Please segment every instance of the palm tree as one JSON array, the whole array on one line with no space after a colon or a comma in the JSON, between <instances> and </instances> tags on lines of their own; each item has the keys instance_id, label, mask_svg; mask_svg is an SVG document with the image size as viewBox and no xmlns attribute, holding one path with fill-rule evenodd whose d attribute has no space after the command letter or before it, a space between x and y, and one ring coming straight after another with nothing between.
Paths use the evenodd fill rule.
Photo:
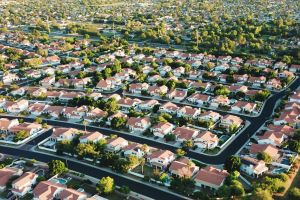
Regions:
<instances>
[{"instance_id":1,"label":"palm tree","mask_svg":"<svg viewBox=\"0 0 300 200\"><path fill-rule=\"evenodd\" d=\"M88 123L85 119L83 122L82 122L85 128L85 134L87 132L86 129L86 127Z\"/></svg>"},{"instance_id":2,"label":"palm tree","mask_svg":"<svg viewBox=\"0 0 300 200\"><path fill-rule=\"evenodd\" d=\"M141 170L142 174L144 174L144 168L145 162L145 158L141 158L140 160Z\"/></svg>"}]
</instances>

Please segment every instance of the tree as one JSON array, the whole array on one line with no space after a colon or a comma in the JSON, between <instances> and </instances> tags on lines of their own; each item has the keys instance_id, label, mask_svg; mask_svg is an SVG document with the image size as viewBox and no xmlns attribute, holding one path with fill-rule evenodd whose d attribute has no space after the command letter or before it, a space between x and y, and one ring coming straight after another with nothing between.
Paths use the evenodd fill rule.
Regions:
<instances>
[{"instance_id":1,"label":"tree","mask_svg":"<svg viewBox=\"0 0 300 200\"><path fill-rule=\"evenodd\" d=\"M38 116L35 120L36 123L41 124L42 124L43 120L43 119L39 117Z\"/></svg>"},{"instance_id":2,"label":"tree","mask_svg":"<svg viewBox=\"0 0 300 200\"><path fill-rule=\"evenodd\" d=\"M288 195L288 199L291 200L299 200L300 198L300 189L296 187L293 187L290 191Z\"/></svg>"},{"instance_id":3,"label":"tree","mask_svg":"<svg viewBox=\"0 0 300 200\"><path fill-rule=\"evenodd\" d=\"M124 185L122 186L121 186L119 190L121 190L119 191L125 194L129 194L131 191L129 187L125 185Z\"/></svg>"},{"instance_id":4,"label":"tree","mask_svg":"<svg viewBox=\"0 0 300 200\"><path fill-rule=\"evenodd\" d=\"M183 149L187 150L188 149L192 149L194 147L194 143L193 140L187 140L183 142L182 145Z\"/></svg>"},{"instance_id":5,"label":"tree","mask_svg":"<svg viewBox=\"0 0 300 200\"><path fill-rule=\"evenodd\" d=\"M49 171L52 176L59 174L65 173L69 170L68 169L65 165L65 163L59 160L52 160L52 161L48 163Z\"/></svg>"},{"instance_id":6,"label":"tree","mask_svg":"<svg viewBox=\"0 0 300 200\"><path fill-rule=\"evenodd\" d=\"M257 155L257 159L265 161L266 163L270 163L272 160L271 156L264 152L259 152Z\"/></svg>"},{"instance_id":7,"label":"tree","mask_svg":"<svg viewBox=\"0 0 300 200\"><path fill-rule=\"evenodd\" d=\"M272 195L269 190L264 190L260 188L257 188L254 192L251 198L251 200L273 200Z\"/></svg>"},{"instance_id":8,"label":"tree","mask_svg":"<svg viewBox=\"0 0 300 200\"><path fill-rule=\"evenodd\" d=\"M292 151L298 153L300 153L300 141L298 140L299 141L295 140L290 140L288 143L288 148Z\"/></svg>"},{"instance_id":9,"label":"tree","mask_svg":"<svg viewBox=\"0 0 300 200\"><path fill-rule=\"evenodd\" d=\"M96 189L97 189L97 191L106 195L107 195L113 192L115 186L114 183L114 179L108 176L107 177L103 177L99 182Z\"/></svg>"},{"instance_id":10,"label":"tree","mask_svg":"<svg viewBox=\"0 0 300 200\"><path fill-rule=\"evenodd\" d=\"M23 130L19 131L15 134L15 135L13 139L14 142L19 142L17 141L23 140L28 137L29 137L29 133L27 131Z\"/></svg>"},{"instance_id":11,"label":"tree","mask_svg":"<svg viewBox=\"0 0 300 200\"><path fill-rule=\"evenodd\" d=\"M118 129L124 126L126 122L126 118L122 117L114 117L111 122L111 124L112 128L117 129Z\"/></svg>"},{"instance_id":12,"label":"tree","mask_svg":"<svg viewBox=\"0 0 300 200\"><path fill-rule=\"evenodd\" d=\"M182 157L187 153L182 149L177 149L176 152L177 157Z\"/></svg>"},{"instance_id":13,"label":"tree","mask_svg":"<svg viewBox=\"0 0 300 200\"><path fill-rule=\"evenodd\" d=\"M227 158L224 165L224 169L225 169L230 173L235 171L239 171L240 170L241 162L240 158L236 156L231 156Z\"/></svg>"},{"instance_id":14,"label":"tree","mask_svg":"<svg viewBox=\"0 0 300 200\"><path fill-rule=\"evenodd\" d=\"M167 142L170 141L175 141L176 140L176 136L173 134L166 134L164 137Z\"/></svg>"},{"instance_id":15,"label":"tree","mask_svg":"<svg viewBox=\"0 0 300 200\"><path fill-rule=\"evenodd\" d=\"M184 177L180 178L179 177L176 177L172 178L170 186L171 189L181 194L187 195L191 195L193 193L195 186L195 181L189 178Z\"/></svg>"},{"instance_id":16,"label":"tree","mask_svg":"<svg viewBox=\"0 0 300 200\"><path fill-rule=\"evenodd\" d=\"M144 174L144 168L145 162L145 158L140 158L139 162L140 160L141 169L141 173Z\"/></svg>"}]
</instances>

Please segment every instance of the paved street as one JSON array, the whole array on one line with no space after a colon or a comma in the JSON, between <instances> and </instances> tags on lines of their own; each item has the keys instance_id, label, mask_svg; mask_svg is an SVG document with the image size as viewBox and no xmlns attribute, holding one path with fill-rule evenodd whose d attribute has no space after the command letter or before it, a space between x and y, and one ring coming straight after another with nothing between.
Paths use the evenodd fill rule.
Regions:
<instances>
[{"instance_id":1,"label":"paved street","mask_svg":"<svg viewBox=\"0 0 300 200\"><path fill-rule=\"evenodd\" d=\"M128 177L119 174L111 173L113 172L103 170L97 167L95 167L79 162L77 162L67 159L67 164L68 168L75 171L89 175L96 178L100 178L105 176L109 176L115 179L115 183L120 186L125 185L129 186L133 191L137 192L150 197L154 199L166 199L175 200L188 199L171 192L165 190L161 190L157 185L150 186L146 183L139 181L133 180ZM54 155L50 155L24 150L7 147L0 146L0 152L2 153L20 157L23 157L31 159L35 159L42 162L48 162L52 160L58 159L62 160L62 159Z\"/></svg>"}]
</instances>

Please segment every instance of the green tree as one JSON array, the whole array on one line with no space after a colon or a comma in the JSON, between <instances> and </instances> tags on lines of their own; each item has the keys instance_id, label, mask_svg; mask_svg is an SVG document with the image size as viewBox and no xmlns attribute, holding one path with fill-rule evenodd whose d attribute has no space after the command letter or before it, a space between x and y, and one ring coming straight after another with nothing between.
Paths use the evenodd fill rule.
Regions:
<instances>
[{"instance_id":1,"label":"green tree","mask_svg":"<svg viewBox=\"0 0 300 200\"><path fill-rule=\"evenodd\" d=\"M257 159L265 161L267 163L271 163L272 160L271 156L264 152L259 152L257 155Z\"/></svg>"},{"instance_id":2,"label":"green tree","mask_svg":"<svg viewBox=\"0 0 300 200\"><path fill-rule=\"evenodd\" d=\"M182 157L187 153L182 149L176 149L176 153L177 157Z\"/></svg>"},{"instance_id":3,"label":"green tree","mask_svg":"<svg viewBox=\"0 0 300 200\"><path fill-rule=\"evenodd\" d=\"M195 181L189 178L184 178L186 177L181 178L176 177L172 178L170 186L171 189L181 194L187 195L191 195L193 193L195 186Z\"/></svg>"},{"instance_id":4,"label":"green tree","mask_svg":"<svg viewBox=\"0 0 300 200\"><path fill-rule=\"evenodd\" d=\"M113 192L115 187L114 183L114 179L108 176L107 177L103 177L99 182L96 189L97 189L97 191L106 195L107 195Z\"/></svg>"},{"instance_id":5,"label":"green tree","mask_svg":"<svg viewBox=\"0 0 300 200\"><path fill-rule=\"evenodd\" d=\"M300 198L300 189L296 187L294 187L289 191L288 198L290 200L299 200Z\"/></svg>"},{"instance_id":6,"label":"green tree","mask_svg":"<svg viewBox=\"0 0 300 200\"><path fill-rule=\"evenodd\" d=\"M59 160L52 160L52 161L48 163L49 171L52 176L57 175L55 174L60 174L65 173L69 170L68 169L65 165L65 163Z\"/></svg>"},{"instance_id":7,"label":"green tree","mask_svg":"<svg viewBox=\"0 0 300 200\"><path fill-rule=\"evenodd\" d=\"M268 190L264 190L260 188L256 188L258 189L254 190L253 194L251 198L251 200L273 200L271 192Z\"/></svg>"},{"instance_id":8,"label":"green tree","mask_svg":"<svg viewBox=\"0 0 300 200\"><path fill-rule=\"evenodd\" d=\"M227 158L224 165L224 169L228 171L230 173L235 171L239 171L240 170L241 162L240 158L236 156L231 156Z\"/></svg>"},{"instance_id":9,"label":"green tree","mask_svg":"<svg viewBox=\"0 0 300 200\"><path fill-rule=\"evenodd\" d=\"M126 120L126 118L122 117L114 117L111 122L111 127L114 129L119 129L125 126Z\"/></svg>"}]
</instances>

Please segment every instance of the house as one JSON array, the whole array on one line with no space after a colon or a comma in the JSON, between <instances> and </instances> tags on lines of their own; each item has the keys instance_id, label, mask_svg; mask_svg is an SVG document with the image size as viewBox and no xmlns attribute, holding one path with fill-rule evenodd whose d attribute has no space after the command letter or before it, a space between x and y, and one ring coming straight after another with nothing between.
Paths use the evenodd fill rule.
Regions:
<instances>
[{"instance_id":1,"label":"house","mask_svg":"<svg viewBox=\"0 0 300 200\"><path fill-rule=\"evenodd\" d=\"M182 157L172 162L169 168L169 172L174 176L181 177L191 178L192 177L199 171L199 167L194 164L196 163L194 163L187 158L186 157Z\"/></svg>"},{"instance_id":2,"label":"house","mask_svg":"<svg viewBox=\"0 0 300 200\"><path fill-rule=\"evenodd\" d=\"M177 116L179 117L182 117L192 119L196 119L201 113L201 112L200 108L193 108L189 106L185 106L181 107L177 112Z\"/></svg>"},{"instance_id":3,"label":"house","mask_svg":"<svg viewBox=\"0 0 300 200\"><path fill-rule=\"evenodd\" d=\"M194 138L194 143L198 148L209 149L213 149L218 146L219 140L218 136L209 131L205 131L200 133Z\"/></svg>"},{"instance_id":4,"label":"house","mask_svg":"<svg viewBox=\"0 0 300 200\"><path fill-rule=\"evenodd\" d=\"M59 192L58 199L65 200L83 200L87 199L87 194L71 188L67 188L63 189L60 193Z\"/></svg>"},{"instance_id":5,"label":"house","mask_svg":"<svg viewBox=\"0 0 300 200\"><path fill-rule=\"evenodd\" d=\"M107 116L107 112L102 110L98 108L93 108L93 109L86 113L86 117L83 118L89 122L98 122L103 121L101 120Z\"/></svg>"},{"instance_id":6,"label":"house","mask_svg":"<svg viewBox=\"0 0 300 200\"><path fill-rule=\"evenodd\" d=\"M150 86L148 87L148 91L150 96L160 97L162 95L166 94L168 91L168 87L164 85L160 86L153 85L155 86Z\"/></svg>"},{"instance_id":7,"label":"house","mask_svg":"<svg viewBox=\"0 0 300 200\"><path fill-rule=\"evenodd\" d=\"M132 99L127 97L123 97L125 98L121 98L118 102L118 106L119 105L121 110L126 113L127 112L129 112L130 108L134 108L135 107L142 102L141 100L136 98Z\"/></svg>"},{"instance_id":8,"label":"house","mask_svg":"<svg viewBox=\"0 0 300 200\"><path fill-rule=\"evenodd\" d=\"M130 117L127 121L126 125L129 129L131 132L138 133L146 131L151 125L150 118L148 117L138 118L134 117Z\"/></svg>"},{"instance_id":9,"label":"house","mask_svg":"<svg viewBox=\"0 0 300 200\"><path fill-rule=\"evenodd\" d=\"M185 68L183 67L179 67L173 70L172 71L175 77L180 77L185 74Z\"/></svg>"},{"instance_id":10,"label":"house","mask_svg":"<svg viewBox=\"0 0 300 200\"><path fill-rule=\"evenodd\" d=\"M284 136L285 136L283 133L270 131L266 131L262 136L258 136L258 141L257 139L258 144L270 144L274 146L280 146L284 140Z\"/></svg>"},{"instance_id":11,"label":"house","mask_svg":"<svg viewBox=\"0 0 300 200\"><path fill-rule=\"evenodd\" d=\"M231 93L235 94L239 92L246 93L247 93L248 89L248 87L243 85L231 85L228 87Z\"/></svg>"},{"instance_id":12,"label":"house","mask_svg":"<svg viewBox=\"0 0 300 200\"><path fill-rule=\"evenodd\" d=\"M242 84L246 82L247 82L247 81L249 77L249 75L247 74L240 75L238 74L234 74L233 77L236 82Z\"/></svg>"},{"instance_id":13,"label":"house","mask_svg":"<svg viewBox=\"0 0 300 200\"><path fill-rule=\"evenodd\" d=\"M115 85L111 82L113 81L107 80L100 80L97 84L95 88L96 89L100 91L110 91L114 89L115 87Z\"/></svg>"},{"instance_id":14,"label":"house","mask_svg":"<svg viewBox=\"0 0 300 200\"><path fill-rule=\"evenodd\" d=\"M168 150L159 150L154 152L147 157L147 161L149 162L151 166L155 166L154 167L162 170L166 169L169 164L173 161L175 160L175 154Z\"/></svg>"},{"instance_id":15,"label":"house","mask_svg":"<svg viewBox=\"0 0 300 200\"><path fill-rule=\"evenodd\" d=\"M192 103L195 104L202 105L208 103L210 99L210 96L208 95L203 94L199 93L195 93L193 94L187 98L187 101Z\"/></svg>"},{"instance_id":16,"label":"house","mask_svg":"<svg viewBox=\"0 0 300 200\"><path fill-rule=\"evenodd\" d=\"M130 84L128 90L130 93L139 94L141 94L142 91L147 91L148 87L149 89L149 84L145 83L132 83L134 84Z\"/></svg>"},{"instance_id":17,"label":"house","mask_svg":"<svg viewBox=\"0 0 300 200\"><path fill-rule=\"evenodd\" d=\"M127 121L128 117L126 114L125 114L119 111L119 112L116 113L108 117L106 123L107 125L111 125L111 121L115 118L121 118L122 117L126 119Z\"/></svg>"},{"instance_id":18,"label":"house","mask_svg":"<svg viewBox=\"0 0 300 200\"><path fill-rule=\"evenodd\" d=\"M281 78L295 77L294 73L286 70L283 71L279 73L278 72L278 77Z\"/></svg>"},{"instance_id":19,"label":"house","mask_svg":"<svg viewBox=\"0 0 300 200\"><path fill-rule=\"evenodd\" d=\"M39 175L32 172L25 172L22 176L12 182L12 190L11 190L14 195L22 197L23 196L30 191L32 186L36 184L36 180L38 176Z\"/></svg>"},{"instance_id":20,"label":"house","mask_svg":"<svg viewBox=\"0 0 300 200\"><path fill-rule=\"evenodd\" d=\"M280 125L276 126L276 125L271 124L267 127L269 131L279 132L284 134L289 137L292 137L294 134L296 130L296 129L290 126L284 125Z\"/></svg>"},{"instance_id":21,"label":"house","mask_svg":"<svg viewBox=\"0 0 300 200\"><path fill-rule=\"evenodd\" d=\"M11 95L14 96L21 96L25 95L26 91L26 88L25 87L22 87L18 88L10 92Z\"/></svg>"},{"instance_id":22,"label":"house","mask_svg":"<svg viewBox=\"0 0 300 200\"><path fill-rule=\"evenodd\" d=\"M262 160L258 160L249 156L242 156L241 159L241 165L240 170L250 176L257 177L261 176L263 174L268 171L268 167L267 167L265 162Z\"/></svg>"},{"instance_id":23,"label":"house","mask_svg":"<svg viewBox=\"0 0 300 200\"><path fill-rule=\"evenodd\" d=\"M257 87L261 87L262 84L266 83L266 77L262 76L258 76L260 77L250 77L248 80L248 82L252 84L252 86Z\"/></svg>"},{"instance_id":24,"label":"house","mask_svg":"<svg viewBox=\"0 0 300 200\"><path fill-rule=\"evenodd\" d=\"M15 126L19 125L19 123L18 119L13 119L11 120L7 118L0 118L0 133L8 134L10 129Z\"/></svg>"},{"instance_id":25,"label":"house","mask_svg":"<svg viewBox=\"0 0 300 200\"><path fill-rule=\"evenodd\" d=\"M278 160L281 156L279 150L279 149L272 145L268 144L257 144L253 143L250 148L249 152L251 153L249 154L255 155L259 153L259 152L263 152L269 155L272 159L274 161Z\"/></svg>"},{"instance_id":26,"label":"house","mask_svg":"<svg viewBox=\"0 0 300 200\"><path fill-rule=\"evenodd\" d=\"M276 125L285 125L283 124L289 125L293 127L298 127L300 122L299 117L300 113L300 109L296 108L298 107L293 107L293 108L288 110L284 110L281 114L279 118L275 118L273 121L273 124Z\"/></svg>"},{"instance_id":27,"label":"house","mask_svg":"<svg viewBox=\"0 0 300 200\"><path fill-rule=\"evenodd\" d=\"M85 96L85 93L81 92L68 92L64 91L62 95L60 96L60 100L64 102L67 102L75 98L77 98Z\"/></svg>"},{"instance_id":28,"label":"house","mask_svg":"<svg viewBox=\"0 0 300 200\"><path fill-rule=\"evenodd\" d=\"M214 190L218 190L224 183L227 176L229 176L229 173L225 170L218 169L211 166L207 166L207 167L200 169L196 175L194 181L195 181L195 185L199 187L208 188Z\"/></svg>"},{"instance_id":29,"label":"house","mask_svg":"<svg viewBox=\"0 0 300 200\"><path fill-rule=\"evenodd\" d=\"M106 146L106 150L110 152L116 152L120 151L120 150L128 145L128 141L124 139L121 137L115 137L117 138L112 138L107 140Z\"/></svg>"},{"instance_id":30,"label":"house","mask_svg":"<svg viewBox=\"0 0 300 200\"><path fill-rule=\"evenodd\" d=\"M59 91L47 91L46 95L47 99L51 100L55 100L60 98L63 94L65 92Z\"/></svg>"},{"instance_id":31,"label":"house","mask_svg":"<svg viewBox=\"0 0 300 200\"><path fill-rule=\"evenodd\" d=\"M93 92L89 94L88 93L88 97L89 97L96 101L103 97L101 93L99 92Z\"/></svg>"},{"instance_id":32,"label":"house","mask_svg":"<svg viewBox=\"0 0 300 200\"><path fill-rule=\"evenodd\" d=\"M174 136L175 135L177 139L177 141L181 142L194 139L198 134L199 133L198 130L193 129L188 127L183 126L181 127L177 127L173 132Z\"/></svg>"},{"instance_id":33,"label":"house","mask_svg":"<svg viewBox=\"0 0 300 200\"><path fill-rule=\"evenodd\" d=\"M227 70L228 68L229 70L229 65L226 63L222 64L221 64L214 67L214 71L219 72L223 72Z\"/></svg>"},{"instance_id":34,"label":"house","mask_svg":"<svg viewBox=\"0 0 300 200\"><path fill-rule=\"evenodd\" d=\"M4 106L5 107L3 107L6 112L11 113L19 113L28 109L29 104L28 100L23 99L21 100L13 102L9 101L7 101Z\"/></svg>"},{"instance_id":35,"label":"house","mask_svg":"<svg viewBox=\"0 0 300 200\"><path fill-rule=\"evenodd\" d=\"M217 122L220 118L221 120L221 115L219 113L212 111L207 111L203 113L199 116L199 120L204 121L210 121Z\"/></svg>"},{"instance_id":36,"label":"house","mask_svg":"<svg viewBox=\"0 0 300 200\"><path fill-rule=\"evenodd\" d=\"M134 156L139 157L137 158L141 158L144 157L149 150L149 148L147 148L147 146L137 143L132 143L127 146L123 148L122 149L123 153L125 157Z\"/></svg>"},{"instance_id":37,"label":"house","mask_svg":"<svg viewBox=\"0 0 300 200\"><path fill-rule=\"evenodd\" d=\"M292 64L289 69L290 72L296 73L300 71L300 65L294 64Z\"/></svg>"},{"instance_id":38,"label":"house","mask_svg":"<svg viewBox=\"0 0 300 200\"><path fill-rule=\"evenodd\" d=\"M142 102L138 105L139 109L143 111L144 110L149 110L147 111L152 110L153 110L154 106L159 105L161 104L156 100L152 99L151 100L147 100Z\"/></svg>"},{"instance_id":39,"label":"house","mask_svg":"<svg viewBox=\"0 0 300 200\"><path fill-rule=\"evenodd\" d=\"M50 135L50 140L57 142L64 140L68 140L70 141L74 139L79 133L80 132L76 129L72 128L53 128L53 132L51 136Z\"/></svg>"},{"instance_id":40,"label":"house","mask_svg":"<svg viewBox=\"0 0 300 200\"><path fill-rule=\"evenodd\" d=\"M169 102L163 104L159 107L159 111L163 113L168 113L173 115L176 114L179 108L178 106L173 103Z\"/></svg>"},{"instance_id":41,"label":"house","mask_svg":"<svg viewBox=\"0 0 300 200\"><path fill-rule=\"evenodd\" d=\"M237 128L240 127L243 122L243 121L240 117L232 115L226 114L228 115L226 115L222 118L220 123L220 127L226 128L228 130L233 126Z\"/></svg>"},{"instance_id":42,"label":"house","mask_svg":"<svg viewBox=\"0 0 300 200\"><path fill-rule=\"evenodd\" d=\"M62 106L49 106L44 109L44 113L48 114L52 117L57 118L61 117L60 116L63 112L65 108Z\"/></svg>"},{"instance_id":43,"label":"house","mask_svg":"<svg viewBox=\"0 0 300 200\"><path fill-rule=\"evenodd\" d=\"M153 76L148 76L147 81L150 83L154 83L163 78L159 75L151 75Z\"/></svg>"},{"instance_id":44,"label":"house","mask_svg":"<svg viewBox=\"0 0 300 200\"><path fill-rule=\"evenodd\" d=\"M211 83L207 82L208 83L200 82L190 82L189 87L193 88L197 90L205 91L209 89L211 87Z\"/></svg>"},{"instance_id":45,"label":"house","mask_svg":"<svg viewBox=\"0 0 300 200\"><path fill-rule=\"evenodd\" d=\"M288 69L288 65L286 63L282 62L277 62L273 65L273 69L279 69L283 70L284 69Z\"/></svg>"},{"instance_id":46,"label":"house","mask_svg":"<svg viewBox=\"0 0 300 200\"><path fill-rule=\"evenodd\" d=\"M181 101L186 98L187 94L187 90L181 89L173 89L175 90L171 90L166 96L167 98L176 100L177 101Z\"/></svg>"},{"instance_id":47,"label":"house","mask_svg":"<svg viewBox=\"0 0 300 200\"><path fill-rule=\"evenodd\" d=\"M168 122L160 122L154 126L150 129L154 136L161 137L159 138L164 138L164 136L171 133L175 126L172 124Z\"/></svg>"},{"instance_id":48,"label":"house","mask_svg":"<svg viewBox=\"0 0 300 200\"><path fill-rule=\"evenodd\" d=\"M257 105L256 103L242 101L238 101L231 106L231 110L235 112L243 112L252 113L255 109Z\"/></svg>"},{"instance_id":49,"label":"house","mask_svg":"<svg viewBox=\"0 0 300 200\"><path fill-rule=\"evenodd\" d=\"M60 193L65 189L66 189L66 186L58 183L56 183L49 181L42 181L34 188L33 192L34 198L32 199L36 200L49 199L54 199L58 198Z\"/></svg>"},{"instance_id":50,"label":"house","mask_svg":"<svg viewBox=\"0 0 300 200\"><path fill-rule=\"evenodd\" d=\"M282 88L282 84L280 80L275 78L268 80L265 85L267 87L265 88L272 89L280 89Z\"/></svg>"},{"instance_id":51,"label":"house","mask_svg":"<svg viewBox=\"0 0 300 200\"><path fill-rule=\"evenodd\" d=\"M228 106L230 103L230 101L227 96L220 95L218 96L217 96L211 100L211 102L210 106L214 107L218 108L216 107L223 106Z\"/></svg>"},{"instance_id":52,"label":"house","mask_svg":"<svg viewBox=\"0 0 300 200\"><path fill-rule=\"evenodd\" d=\"M7 74L6 74L2 77L2 81L4 85L9 85L14 82L20 80L19 76L15 74L9 73Z\"/></svg>"},{"instance_id":53,"label":"house","mask_svg":"<svg viewBox=\"0 0 300 200\"><path fill-rule=\"evenodd\" d=\"M0 191L3 192L5 191L7 184L12 177L15 176L21 176L23 172L21 169L10 167L5 167L1 169L0 170Z\"/></svg>"},{"instance_id":54,"label":"house","mask_svg":"<svg viewBox=\"0 0 300 200\"><path fill-rule=\"evenodd\" d=\"M47 92L47 89L43 87L38 87L40 88L33 88L32 90L28 89L27 94L37 98L40 97L44 98Z\"/></svg>"},{"instance_id":55,"label":"house","mask_svg":"<svg viewBox=\"0 0 300 200\"><path fill-rule=\"evenodd\" d=\"M103 134L97 131L93 132L90 132L86 133L79 138L80 143L87 143L91 142L92 143L96 143L102 139L106 138L105 137Z\"/></svg>"},{"instance_id":56,"label":"house","mask_svg":"<svg viewBox=\"0 0 300 200\"><path fill-rule=\"evenodd\" d=\"M42 125L37 123L30 123L24 122L24 123L16 125L10 128L9 131L10 133L15 134L21 131L25 131L26 132L30 135L32 135L42 130Z\"/></svg>"},{"instance_id":57,"label":"house","mask_svg":"<svg viewBox=\"0 0 300 200\"><path fill-rule=\"evenodd\" d=\"M158 68L158 70L160 74L160 76L165 76L167 73L168 72L172 71L172 68L170 66L166 65L164 66L162 66Z\"/></svg>"},{"instance_id":58,"label":"house","mask_svg":"<svg viewBox=\"0 0 300 200\"><path fill-rule=\"evenodd\" d=\"M300 103L300 92L298 89L295 93L294 91L294 95L293 93L289 98L289 102L295 102Z\"/></svg>"},{"instance_id":59,"label":"house","mask_svg":"<svg viewBox=\"0 0 300 200\"><path fill-rule=\"evenodd\" d=\"M77 108L75 107L65 107L62 114L64 114L62 115L68 119L74 119L79 120L83 117L80 115L75 113L75 112Z\"/></svg>"}]
</instances>

